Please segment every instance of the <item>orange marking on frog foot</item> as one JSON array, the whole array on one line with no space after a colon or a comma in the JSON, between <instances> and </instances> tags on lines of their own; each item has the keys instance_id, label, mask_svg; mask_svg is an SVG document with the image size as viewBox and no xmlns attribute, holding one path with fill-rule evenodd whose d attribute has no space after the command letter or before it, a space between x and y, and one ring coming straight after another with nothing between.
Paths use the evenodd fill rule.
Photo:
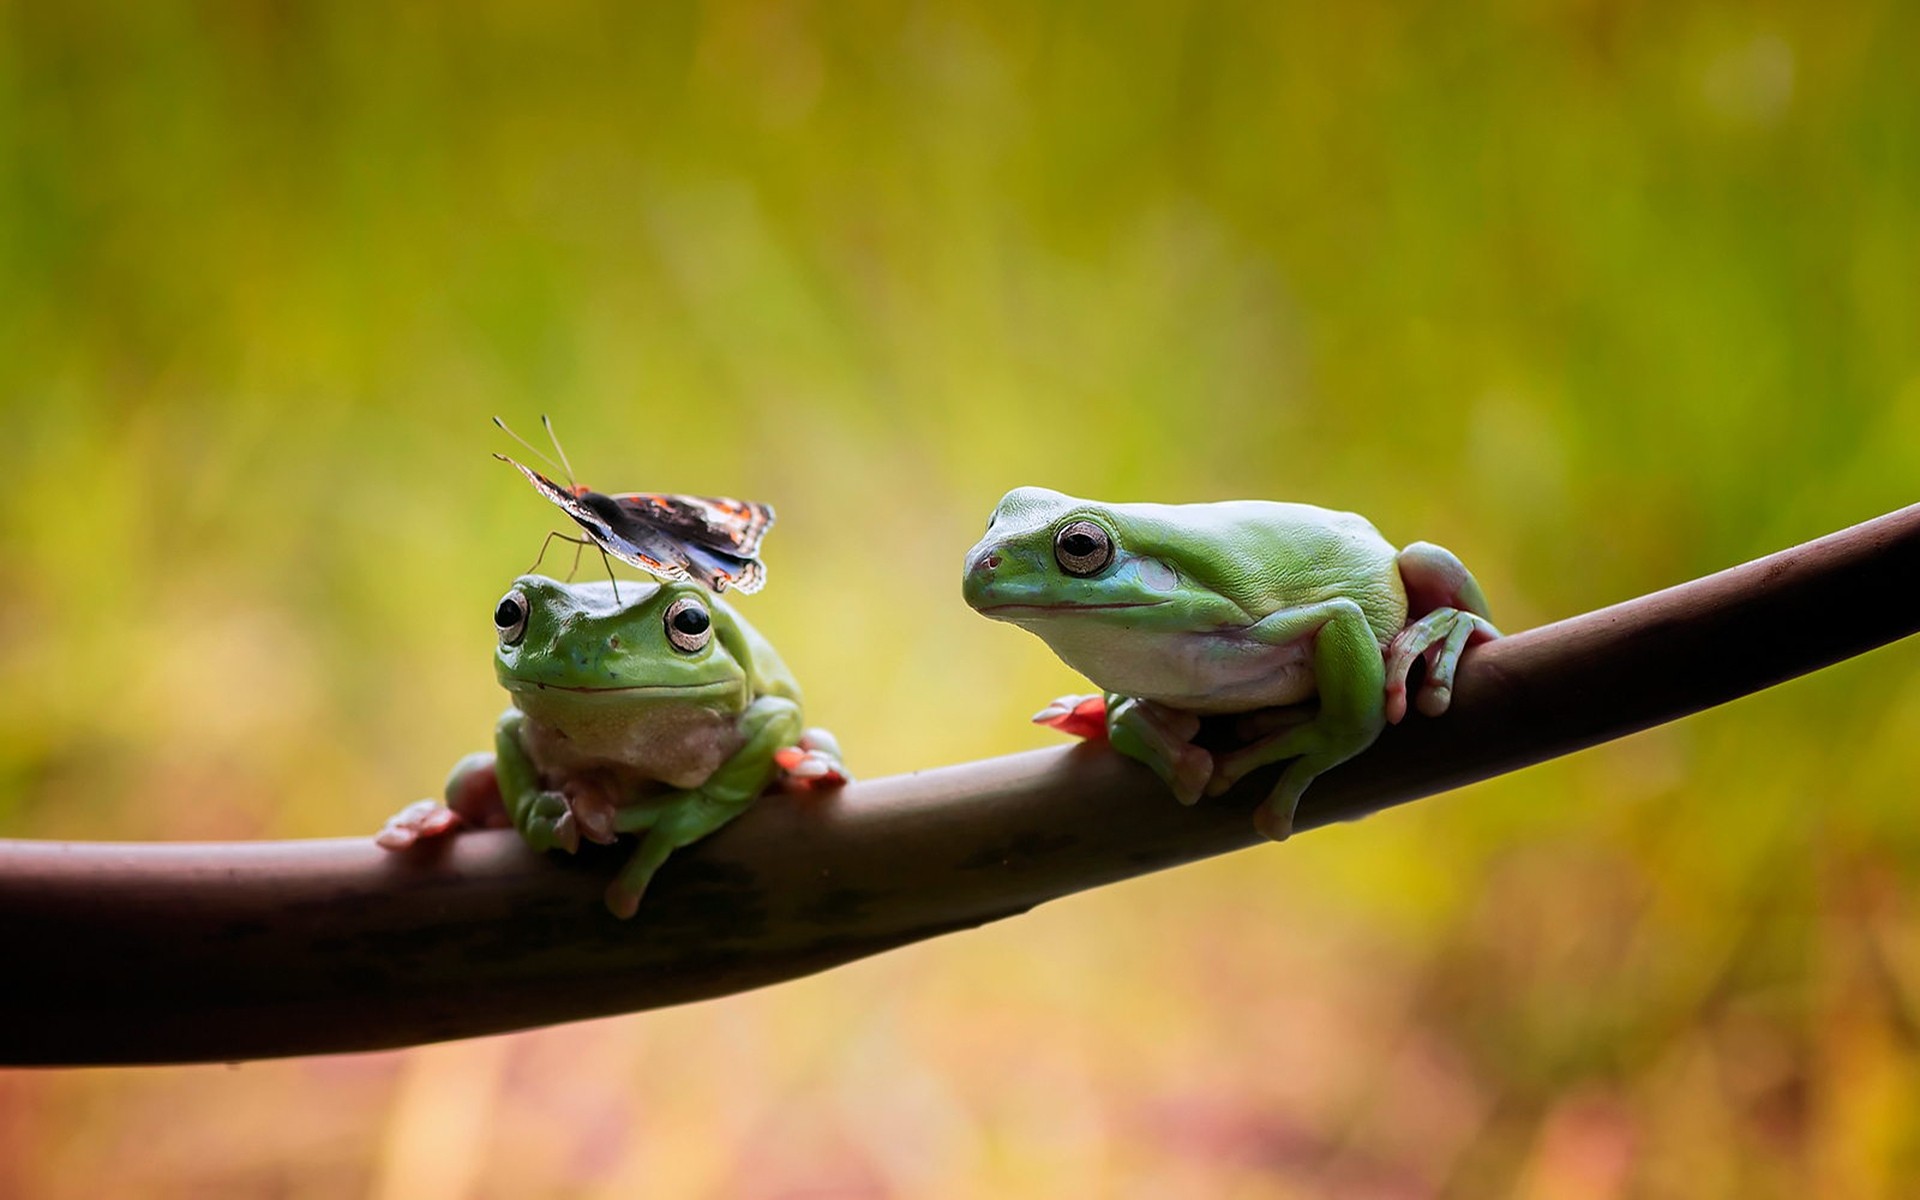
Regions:
<instances>
[{"instance_id":1,"label":"orange marking on frog foot","mask_svg":"<svg viewBox=\"0 0 1920 1200\"><path fill-rule=\"evenodd\" d=\"M1058 698L1033 716L1033 722L1091 742L1107 740L1106 705L1103 695L1067 696Z\"/></svg>"},{"instance_id":2,"label":"orange marking on frog foot","mask_svg":"<svg viewBox=\"0 0 1920 1200\"><path fill-rule=\"evenodd\" d=\"M782 774L781 783L786 789L812 791L844 785L848 778L830 756L798 746L781 748L774 753L774 760Z\"/></svg>"}]
</instances>

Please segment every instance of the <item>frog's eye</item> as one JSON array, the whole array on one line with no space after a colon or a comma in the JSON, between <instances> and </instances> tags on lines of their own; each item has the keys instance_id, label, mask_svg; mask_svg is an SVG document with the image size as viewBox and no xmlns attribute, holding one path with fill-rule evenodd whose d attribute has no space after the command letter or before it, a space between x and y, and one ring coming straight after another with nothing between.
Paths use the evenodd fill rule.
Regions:
<instances>
[{"instance_id":1,"label":"frog's eye","mask_svg":"<svg viewBox=\"0 0 1920 1200\"><path fill-rule=\"evenodd\" d=\"M711 638L711 620L708 611L698 599L693 597L682 597L672 603L666 611L664 621L667 638L676 649L690 653L697 652L708 644Z\"/></svg>"},{"instance_id":2,"label":"frog's eye","mask_svg":"<svg viewBox=\"0 0 1920 1200\"><path fill-rule=\"evenodd\" d=\"M1079 520L1065 525L1057 532L1054 542L1056 560L1067 574L1078 577L1090 576L1104 568L1112 559L1113 547L1111 538L1101 526L1091 521Z\"/></svg>"},{"instance_id":3,"label":"frog's eye","mask_svg":"<svg viewBox=\"0 0 1920 1200\"><path fill-rule=\"evenodd\" d=\"M519 591L515 590L503 597L496 608L494 616L497 634L502 645L511 646L519 643L525 632L528 613L527 601Z\"/></svg>"}]
</instances>

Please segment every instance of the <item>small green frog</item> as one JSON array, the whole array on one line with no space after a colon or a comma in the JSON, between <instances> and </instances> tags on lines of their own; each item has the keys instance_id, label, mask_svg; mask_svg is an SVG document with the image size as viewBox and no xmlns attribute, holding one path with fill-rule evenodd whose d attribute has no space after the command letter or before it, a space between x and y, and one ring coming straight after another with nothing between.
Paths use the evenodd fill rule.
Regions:
<instances>
[{"instance_id":1,"label":"small green frog","mask_svg":"<svg viewBox=\"0 0 1920 1200\"><path fill-rule=\"evenodd\" d=\"M1316 776L1357 754L1406 714L1408 673L1418 658L1428 665L1415 703L1431 717L1447 710L1457 662L1466 646L1498 636L1479 586L1454 554L1426 542L1396 550L1361 516L1301 504L1249 501L1173 505L1097 503L1034 486L1008 492L965 561L963 595L974 610L1031 631L1106 693L1104 697L1062 697L1034 719L1082 735L1106 734L1116 749L1151 766L1184 805L1221 792L1261 765L1292 759L1254 819L1262 834L1279 841L1290 835L1299 798ZM1217 756L1192 742L1206 714L1251 714L1239 723L1247 743Z\"/></svg>"},{"instance_id":2,"label":"small green frog","mask_svg":"<svg viewBox=\"0 0 1920 1200\"><path fill-rule=\"evenodd\" d=\"M581 839L610 844L622 833L642 833L638 848L605 894L608 908L623 919L634 914L652 876L673 851L706 836L742 813L774 782L798 791L845 783L837 742L823 730L803 728L800 689L772 646L726 603L694 582L628 582L571 584L529 574L517 580L494 609L496 675L513 700L496 727L494 755L472 755L453 768L444 805L424 800L394 817L375 840L393 850L466 825L513 825L534 848L575 852Z\"/></svg>"}]
</instances>

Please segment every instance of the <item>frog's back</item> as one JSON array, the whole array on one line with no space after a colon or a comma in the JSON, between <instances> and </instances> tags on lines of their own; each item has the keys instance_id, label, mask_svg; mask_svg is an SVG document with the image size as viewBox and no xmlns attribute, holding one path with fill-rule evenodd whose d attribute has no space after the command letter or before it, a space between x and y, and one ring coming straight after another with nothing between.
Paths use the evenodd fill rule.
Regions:
<instances>
[{"instance_id":1,"label":"frog's back","mask_svg":"<svg viewBox=\"0 0 1920 1200\"><path fill-rule=\"evenodd\" d=\"M1397 565L1398 552L1367 519L1358 514L1282 501L1245 500L1173 505L1141 503L1111 505L1125 526L1123 539L1131 550L1163 559L1200 584L1236 602L1256 620L1270 613L1343 597L1358 603L1382 643L1400 629L1406 617L1406 596Z\"/></svg>"}]
</instances>

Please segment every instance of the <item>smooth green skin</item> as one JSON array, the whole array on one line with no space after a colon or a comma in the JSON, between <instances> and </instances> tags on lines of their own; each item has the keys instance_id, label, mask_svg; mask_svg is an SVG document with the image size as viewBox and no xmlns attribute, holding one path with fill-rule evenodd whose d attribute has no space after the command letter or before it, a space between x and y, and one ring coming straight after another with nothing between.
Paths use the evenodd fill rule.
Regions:
<instances>
[{"instance_id":1,"label":"smooth green skin","mask_svg":"<svg viewBox=\"0 0 1920 1200\"><path fill-rule=\"evenodd\" d=\"M1430 663L1418 704L1429 716L1445 712L1458 659L1470 639L1498 636L1477 583L1451 553L1424 542L1397 551L1363 517L1307 505L1261 501L1175 505L1098 503L1028 486L1006 494L966 561L962 592L971 608L1032 632L1106 693L1108 731L1114 748L1151 766L1185 804L1222 791L1259 766L1292 759L1254 819L1263 833L1279 841L1290 833L1299 798L1316 776L1365 749L1405 711L1407 672L1422 655ZM1099 525L1113 542L1113 559L1087 578L1070 575L1056 559L1055 538L1064 527L1082 519ZM1253 740L1217 758L1191 743L1204 714L1257 713L1240 724ZM1409 624L1409 593L1415 595L1417 619Z\"/></svg>"},{"instance_id":2,"label":"smooth green skin","mask_svg":"<svg viewBox=\"0 0 1920 1200\"><path fill-rule=\"evenodd\" d=\"M607 842L616 833L642 833L639 846L607 892L607 905L618 917L632 916L654 873L674 850L703 838L745 811L777 775L776 750L803 742L800 688L770 644L718 596L691 582L620 582L617 595L607 581L573 585L529 574L512 585L529 603L525 632L516 642L496 644L495 673L514 700L497 724L495 768L502 797L514 825L535 849L576 850L580 834ZM695 597L710 614L712 635L698 651L682 651L668 640L664 618L669 606L680 597ZM450 796L458 786L463 763L447 786Z\"/></svg>"}]
</instances>

